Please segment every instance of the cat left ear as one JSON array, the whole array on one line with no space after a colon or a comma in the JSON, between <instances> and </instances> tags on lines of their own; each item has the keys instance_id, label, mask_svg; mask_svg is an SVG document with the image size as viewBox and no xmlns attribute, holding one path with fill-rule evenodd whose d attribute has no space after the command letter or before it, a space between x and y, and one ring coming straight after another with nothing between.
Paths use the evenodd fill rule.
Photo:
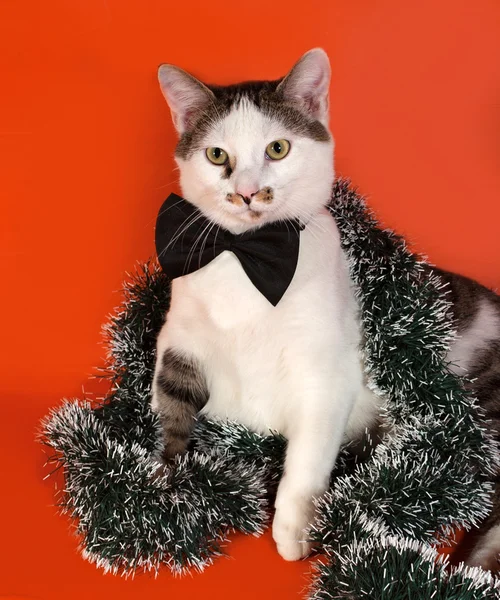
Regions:
<instances>
[{"instance_id":1,"label":"cat left ear","mask_svg":"<svg viewBox=\"0 0 500 600\"><path fill-rule=\"evenodd\" d=\"M328 111L329 107L328 96L331 72L329 60L325 51L320 48L315 48L304 54L278 86L277 91L282 93L285 99L297 105L300 110L327 126L329 118Z\"/></svg>"}]
</instances>

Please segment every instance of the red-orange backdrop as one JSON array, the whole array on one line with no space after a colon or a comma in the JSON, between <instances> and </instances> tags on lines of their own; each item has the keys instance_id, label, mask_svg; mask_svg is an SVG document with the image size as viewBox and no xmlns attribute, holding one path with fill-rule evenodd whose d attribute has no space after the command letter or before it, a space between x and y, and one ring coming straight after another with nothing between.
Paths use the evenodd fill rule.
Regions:
<instances>
[{"instance_id":1,"label":"red-orange backdrop","mask_svg":"<svg viewBox=\"0 0 500 600\"><path fill-rule=\"evenodd\" d=\"M80 396L93 367L102 361L99 327L116 302L124 272L153 253L153 223L161 202L177 183L172 154L175 138L170 115L156 83L156 67L162 62L173 62L210 81L224 84L238 79L280 77L310 47L323 46L332 61L332 127L337 142L336 171L356 182L385 223L399 230L433 261L476 278L491 287L500 284L499 258L500 6L497 0L422 0L418 2L345 0L223 2L147 0L4 0L0 6L0 142L2 303L1 386L2 410L1 428L2 458L0 594L47 600L101 598L168 598L298 598L307 582L308 563L287 564L278 557L269 536L259 540L237 536L229 549L232 559L221 559L204 574L175 581L165 569L156 580L144 575L130 581L103 574L81 559L66 520L55 515L52 481L42 482L43 459L40 447L33 442L37 421L63 397Z\"/></svg>"}]
</instances>

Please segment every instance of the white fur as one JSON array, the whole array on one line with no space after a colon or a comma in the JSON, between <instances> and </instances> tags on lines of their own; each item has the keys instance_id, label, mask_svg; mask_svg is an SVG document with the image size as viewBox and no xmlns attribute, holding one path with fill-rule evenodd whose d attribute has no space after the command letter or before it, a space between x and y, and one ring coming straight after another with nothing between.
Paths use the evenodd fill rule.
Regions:
<instances>
[{"instance_id":1,"label":"white fur","mask_svg":"<svg viewBox=\"0 0 500 600\"><path fill-rule=\"evenodd\" d=\"M481 540L479 547L475 549L467 561L467 566L483 566L489 564L493 555L498 555L500 546L500 524L493 526Z\"/></svg>"},{"instance_id":2,"label":"white fur","mask_svg":"<svg viewBox=\"0 0 500 600\"><path fill-rule=\"evenodd\" d=\"M236 420L261 433L280 432L289 440L284 476L279 487L273 531L280 553L287 559L298 559L308 552L308 548L300 543L313 512L312 497L321 495L325 491L341 442L359 436L374 418L374 398L364 387L358 350L359 336L356 305L350 285L345 259L341 251L336 226L331 216L323 210L302 232L298 266L292 284L277 306L273 307L251 283L234 254L225 252L203 269L173 282L172 301L167 323L158 337L158 357L169 347L177 348L197 358L204 367L211 397L202 412L212 417Z\"/></svg>"},{"instance_id":3,"label":"white fur","mask_svg":"<svg viewBox=\"0 0 500 600\"><path fill-rule=\"evenodd\" d=\"M318 142L296 135L262 115L255 106L244 101L208 134L205 145L221 147L236 160L236 168L230 179L221 179L221 168L210 163L202 149L188 160L178 159L183 194L217 225L237 233L275 220L299 217L307 226L301 233L299 259L294 279L276 308L253 286L233 253L225 252L204 268L172 282L172 301L167 320L158 338L158 370L166 348L176 348L196 358L203 367L208 383L210 398L203 412L211 417L236 420L261 433L281 432L288 440L285 470L277 494L273 533L280 554L287 560L295 560L309 553L304 532L313 514L312 498L325 493L341 442L360 435L373 421L377 412L377 400L364 386L359 351L360 335L356 304L335 221L324 207L329 200L333 178L333 142ZM227 201L227 194L250 181L259 188L273 187L274 198L271 204L235 206ZM265 159L265 148L271 141L283 138L291 142L290 154L279 162ZM261 215L256 221L250 209L258 210Z\"/></svg>"},{"instance_id":4,"label":"white fur","mask_svg":"<svg viewBox=\"0 0 500 600\"><path fill-rule=\"evenodd\" d=\"M453 372L460 375L466 374L480 351L486 349L492 341L500 338L500 320L497 310L492 306L488 300L484 299L480 301L479 309L472 323L467 329L455 342L450 349L447 359L450 363L449 369Z\"/></svg>"}]
</instances>

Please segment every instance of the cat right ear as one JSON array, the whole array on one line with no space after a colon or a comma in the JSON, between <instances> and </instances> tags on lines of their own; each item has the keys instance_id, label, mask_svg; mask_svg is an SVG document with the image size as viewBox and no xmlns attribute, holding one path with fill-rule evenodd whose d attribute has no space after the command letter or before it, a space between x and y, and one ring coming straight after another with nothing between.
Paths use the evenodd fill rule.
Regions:
<instances>
[{"instance_id":1,"label":"cat right ear","mask_svg":"<svg viewBox=\"0 0 500 600\"><path fill-rule=\"evenodd\" d=\"M214 95L206 86L193 76L181 69L173 65L163 64L158 68L158 78L162 92L171 110L174 124L180 135L181 135L194 124L205 107L214 101Z\"/></svg>"},{"instance_id":2,"label":"cat right ear","mask_svg":"<svg viewBox=\"0 0 500 600\"><path fill-rule=\"evenodd\" d=\"M297 106L301 111L318 120L328 127L328 109L329 105L328 96L331 72L329 60L325 51L320 48L315 48L304 54L278 86L277 91L281 92L284 98Z\"/></svg>"}]
</instances>

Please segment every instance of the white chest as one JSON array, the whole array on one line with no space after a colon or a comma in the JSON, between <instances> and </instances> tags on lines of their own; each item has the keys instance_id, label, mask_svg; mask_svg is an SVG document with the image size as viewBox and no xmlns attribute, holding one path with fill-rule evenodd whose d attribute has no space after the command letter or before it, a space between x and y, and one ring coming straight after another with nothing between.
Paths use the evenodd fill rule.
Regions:
<instances>
[{"instance_id":1,"label":"white chest","mask_svg":"<svg viewBox=\"0 0 500 600\"><path fill-rule=\"evenodd\" d=\"M235 255L226 251L203 269L173 281L172 300L165 331L167 345L182 349L197 358L205 371L210 391L210 399L203 411L211 416L236 420L266 434L271 429L286 433L291 415L297 412L299 399L294 391L299 378L307 378L310 370L320 362L334 361L336 356L357 345L358 335L353 297L335 223L326 210L301 233L299 258L294 279L276 308L258 291L247 277Z\"/></svg>"}]
</instances>

